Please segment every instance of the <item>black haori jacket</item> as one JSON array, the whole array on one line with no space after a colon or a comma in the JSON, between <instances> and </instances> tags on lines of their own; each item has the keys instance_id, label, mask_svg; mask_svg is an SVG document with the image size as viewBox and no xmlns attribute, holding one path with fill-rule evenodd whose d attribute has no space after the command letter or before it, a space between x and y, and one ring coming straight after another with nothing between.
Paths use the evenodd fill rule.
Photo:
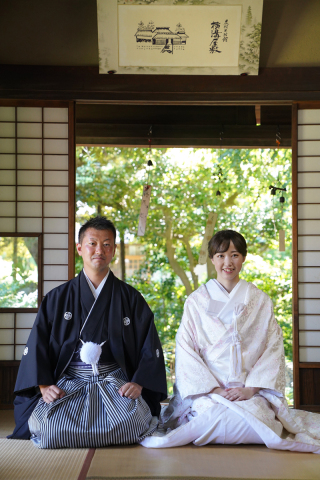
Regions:
<instances>
[{"instance_id":1,"label":"black haori jacket","mask_svg":"<svg viewBox=\"0 0 320 480\"><path fill-rule=\"evenodd\" d=\"M38 386L56 384L72 358L79 338L79 332L95 300L82 271L77 277L54 289L45 296L41 305L22 357L15 387L16 398L14 402L16 427L10 438L30 439L28 420L41 395ZM153 320L153 314L141 294L132 287L116 278L111 271L107 280L94 306L81 336L83 341L90 341L100 344L108 338L111 352L115 360L126 375L129 381L135 382L143 387L142 396L150 408L152 415L160 415L160 401L167 397L165 368L162 349Z\"/></svg>"}]
</instances>

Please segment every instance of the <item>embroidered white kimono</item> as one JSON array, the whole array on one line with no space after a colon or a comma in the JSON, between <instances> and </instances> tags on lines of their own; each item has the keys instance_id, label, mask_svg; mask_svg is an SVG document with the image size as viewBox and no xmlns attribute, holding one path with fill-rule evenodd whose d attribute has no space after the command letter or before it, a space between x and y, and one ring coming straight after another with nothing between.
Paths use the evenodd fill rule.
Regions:
<instances>
[{"instance_id":1,"label":"embroidered white kimono","mask_svg":"<svg viewBox=\"0 0 320 480\"><path fill-rule=\"evenodd\" d=\"M284 396L285 384L285 365L282 332L274 317L272 303L269 297L252 284L241 279L229 295L217 281L211 280L189 296L185 304L184 314L176 338L176 377L175 394L161 417L165 428L140 442L143 446L151 448L163 448L183 445L192 442L196 445L211 443L263 443L270 448L285 450L320 453L320 415L298 410L289 410ZM260 387L260 391L249 400L232 402L217 394L209 393L214 388L228 386Z\"/></svg>"}]
</instances>

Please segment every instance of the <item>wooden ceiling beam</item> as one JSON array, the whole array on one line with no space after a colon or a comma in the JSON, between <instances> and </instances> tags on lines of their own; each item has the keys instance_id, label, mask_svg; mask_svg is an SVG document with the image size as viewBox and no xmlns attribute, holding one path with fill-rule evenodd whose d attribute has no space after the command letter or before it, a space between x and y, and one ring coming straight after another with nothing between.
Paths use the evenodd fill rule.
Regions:
<instances>
[{"instance_id":1,"label":"wooden ceiling beam","mask_svg":"<svg viewBox=\"0 0 320 480\"><path fill-rule=\"evenodd\" d=\"M276 103L287 104L294 101L320 100L320 67L297 68L261 68L259 76L207 76L147 75L100 75L97 67L64 67L1 65L0 70L0 99L48 99L71 100L91 103L100 102L119 104L188 104L193 105L234 104L257 104L261 105Z\"/></svg>"}]
</instances>

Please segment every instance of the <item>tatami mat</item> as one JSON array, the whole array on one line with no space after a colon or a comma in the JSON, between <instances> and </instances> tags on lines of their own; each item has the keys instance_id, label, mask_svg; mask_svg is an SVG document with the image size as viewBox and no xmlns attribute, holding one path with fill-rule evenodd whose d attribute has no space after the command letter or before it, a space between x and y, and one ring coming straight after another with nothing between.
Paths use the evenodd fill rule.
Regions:
<instances>
[{"instance_id":1,"label":"tatami mat","mask_svg":"<svg viewBox=\"0 0 320 480\"><path fill-rule=\"evenodd\" d=\"M0 439L0 480L7 480L77 480L88 452L88 449L41 450L35 447L31 441Z\"/></svg>"},{"instance_id":2,"label":"tatami mat","mask_svg":"<svg viewBox=\"0 0 320 480\"><path fill-rule=\"evenodd\" d=\"M15 425L14 418L13 410L0 410L0 438L4 438L8 435L12 433Z\"/></svg>"},{"instance_id":3,"label":"tatami mat","mask_svg":"<svg viewBox=\"0 0 320 480\"><path fill-rule=\"evenodd\" d=\"M320 455L277 451L268 449L263 446L209 446L197 447L190 445L183 447L168 449L148 449L135 445L120 448L112 447L104 449L97 449L94 456L87 474L86 480L117 480L132 479L136 480L145 479L156 480L191 479L198 480L202 478L211 479L245 479L252 480L256 479L271 480L320 480Z\"/></svg>"},{"instance_id":4,"label":"tatami mat","mask_svg":"<svg viewBox=\"0 0 320 480\"><path fill-rule=\"evenodd\" d=\"M196 447L192 445L169 449L147 449L138 445L119 447L111 447L89 451L85 449L73 450L69 449L59 450L38 450L31 441L9 440L2 438L0 442L0 480L85 480L144 480L233 480L237 479L256 480L320 480L320 455L270 450L263 446L212 446ZM0 411L0 437L5 437L14 430L13 411Z\"/></svg>"}]
</instances>

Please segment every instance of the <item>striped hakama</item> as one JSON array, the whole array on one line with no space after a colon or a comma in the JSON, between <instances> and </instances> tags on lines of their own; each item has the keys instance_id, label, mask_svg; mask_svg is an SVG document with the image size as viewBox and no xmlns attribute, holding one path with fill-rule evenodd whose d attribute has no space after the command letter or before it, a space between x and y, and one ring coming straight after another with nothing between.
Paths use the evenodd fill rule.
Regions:
<instances>
[{"instance_id":1,"label":"striped hakama","mask_svg":"<svg viewBox=\"0 0 320 480\"><path fill-rule=\"evenodd\" d=\"M64 397L49 404L40 399L29 420L29 428L32 435L31 439L38 448L89 448L104 447L110 445L123 445L135 443L152 433L157 428L157 417L152 417L149 407L140 395L136 401L119 395L118 390L128 381L120 367L114 363L113 365L99 365L99 375L93 375L91 367L79 366L69 366L57 384L65 393Z\"/></svg>"}]
</instances>

